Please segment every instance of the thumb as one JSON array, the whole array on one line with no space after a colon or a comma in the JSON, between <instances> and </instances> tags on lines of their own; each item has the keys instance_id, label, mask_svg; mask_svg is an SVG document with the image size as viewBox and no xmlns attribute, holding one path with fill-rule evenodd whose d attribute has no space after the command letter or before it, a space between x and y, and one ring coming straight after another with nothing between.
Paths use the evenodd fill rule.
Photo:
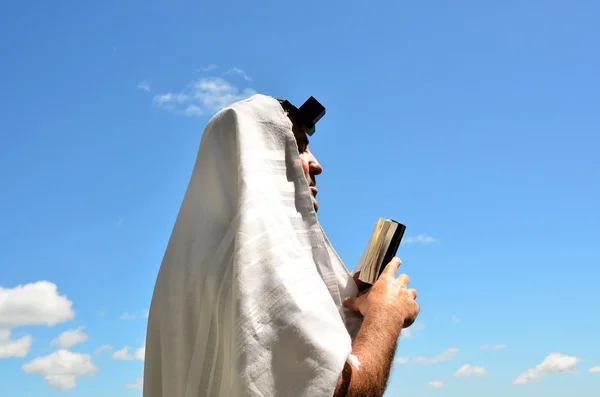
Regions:
<instances>
[{"instance_id":1,"label":"thumb","mask_svg":"<svg viewBox=\"0 0 600 397\"><path fill-rule=\"evenodd\" d=\"M346 297L343 302L343 306L350 310L354 312L359 312L358 304L357 303L357 298L353 297Z\"/></svg>"}]
</instances>

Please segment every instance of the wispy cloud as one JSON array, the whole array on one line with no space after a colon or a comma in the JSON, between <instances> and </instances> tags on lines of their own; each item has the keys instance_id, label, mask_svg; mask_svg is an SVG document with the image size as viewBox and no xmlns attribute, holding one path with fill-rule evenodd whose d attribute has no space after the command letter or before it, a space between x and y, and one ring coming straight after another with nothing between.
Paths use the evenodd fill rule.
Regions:
<instances>
[{"instance_id":1,"label":"wispy cloud","mask_svg":"<svg viewBox=\"0 0 600 397\"><path fill-rule=\"evenodd\" d=\"M455 378L456 377L462 377L479 376L483 376L487 373L486 372L485 368L480 366L474 366L467 364L465 364L454 373Z\"/></svg>"},{"instance_id":2,"label":"wispy cloud","mask_svg":"<svg viewBox=\"0 0 600 397\"><path fill-rule=\"evenodd\" d=\"M99 355L105 352L109 352L112 351L113 347L110 345L105 345L98 347L94 352L95 355Z\"/></svg>"},{"instance_id":3,"label":"wispy cloud","mask_svg":"<svg viewBox=\"0 0 600 397\"><path fill-rule=\"evenodd\" d=\"M204 72L212 71L218 68L218 65L213 64L203 67L199 69Z\"/></svg>"},{"instance_id":4,"label":"wispy cloud","mask_svg":"<svg viewBox=\"0 0 600 397\"><path fill-rule=\"evenodd\" d=\"M457 354L459 350L458 348L450 348L437 355L433 357L417 356L411 359L411 358L406 356L402 356L394 358L394 362L398 364L407 364L410 362L417 364L424 365L430 365L435 364L440 362L452 360Z\"/></svg>"},{"instance_id":5,"label":"wispy cloud","mask_svg":"<svg viewBox=\"0 0 600 397\"><path fill-rule=\"evenodd\" d=\"M517 384L525 384L533 382L539 378L547 376L551 374L573 374L576 366L581 360L580 358L574 356L570 356L559 353L551 353L539 364L535 367L522 372L513 382Z\"/></svg>"},{"instance_id":6,"label":"wispy cloud","mask_svg":"<svg viewBox=\"0 0 600 397\"><path fill-rule=\"evenodd\" d=\"M140 312L136 313L125 312L120 317L119 315L119 319L124 320L134 320L140 318L148 318L149 310L145 309Z\"/></svg>"},{"instance_id":7,"label":"wispy cloud","mask_svg":"<svg viewBox=\"0 0 600 397\"><path fill-rule=\"evenodd\" d=\"M62 349L68 349L76 344L82 343L88 340L88 335L83 332L84 327L80 327L76 329L72 329L65 331L52 341L50 345L58 345Z\"/></svg>"},{"instance_id":8,"label":"wispy cloud","mask_svg":"<svg viewBox=\"0 0 600 397\"><path fill-rule=\"evenodd\" d=\"M203 78L193 81L183 90L179 92L169 92L157 95L152 99L155 106L172 111L178 114L189 116L202 116L219 110L235 102L248 98L257 92L250 88L240 88L232 83L220 77L212 77L210 78Z\"/></svg>"},{"instance_id":9,"label":"wispy cloud","mask_svg":"<svg viewBox=\"0 0 600 397\"><path fill-rule=\"evenodd\" d=\"M486 350L490 349L496 351L504 350L507 346L506 344L501 344L493 345L485 344L481 346L480 347L481 350Z\"/></svg>"},{"instance_id":10,"label":"wispy cloud","mask_svg":"<svg viewBox=\"0 0 600 397\"><path fill-rule=\"evenodd\" d=\"M433 237L423 234L421 234L414 237L407 237L403 240L405 243L412 244L423 244L425 245L435 243L437 240Z\"/></svg>"},{"instance_id":11,"label":"wispy cloud","mask_svg":"<svg viewBox=\"0 0 600 397\"><path fill-rule=\"evenodd\" d=\"M11 330L0 330L0 358L8 358L25 357L29 352L33 342L33 336L27 335L18 339L10 339L11 334Z\"/></svg>"},{"instance_id":12,"label":"wispy cloud","mask_svg":"<svg viewBox=\"0 0 600 397\"><path fill-rule=\"evenodd\" d=\"M150 85L149 83L145 81L140 81L142 82L138 83L137 88L144 91L149 92L150 92Z\"/></svg>"},{"instance_id":13,"label":"wispy cloud","mask_svg":"<svg viewBox=\"0 0 600 397\"><path fill-rule=\"evenodd\" d=\"M245 71L240 68L234 67L235 68L231 68L228 70L228 74L233 75L237 75L241 77L245 80L251 83L252 79Z\"/></svg>"},{"instance_id":14,"label":"wispy cloud","mask_svg":"<svg viewBox=\"0 0 600 397\"><path fill-rule=\"evenodd\" d=\"M394 358L394 362L400 364L406 364L410 362L410 357L400 356L402 357L398 357Z\"/></svg>"},{"instance_id":15,"label":"wispy cloud","mask_svg":"<svg viewBox=\"0 0 600 397\"><path fill-rule=\"evenodd\" d=\"M119 318L119 319L124 320L133 320L137 318L137 315L133 313L124 312Z\"/></svg>"},{"instance_id":16,"label":"wispy cloud","mask_svg":"<svg viewBox=\"0 0 600 397\"><path fill-rule=\"evenodd\" d=\"M460 323L460 318L458 316L454 315L452 315L452 322L456 324Z\"/></svg>"},{"instance_id":17,"label":"wispy cloud","mask_svg":"<svg viewBox=\"0 0 600 397\"><path fill-rule=\"evenodd\" d=\"M126 346L121 349L116 351L112 354L112 358L116 360L130 361L133 360L144 361L145 355L145 346L140 347L135 351L133 355L129 353L129 346Z\"/></svg>"},{"instance_id":18,"label":"wispy cloud","mask_svg":"<svg viewBox=\"0 0 600 397\"><path fill-rule=\"evenodd\" d=\"M135 383L126 384L123 386L127 389L143 390L143 377L138 377Z\"/></svg>"},{"instance_id":19,"label":"wispy cloud","mask_svg":"<svg viewBox=\"0 0 600 397\"><path fill-rule=\"evenodd\" d=\"M595 366L591 368L589 370L590 373L600 373L600 366Z\"/></svg>"},{"instance_id":20,"label":"wispy cloud","mask_svg":"<svg viewBox=\"0 0 600 397\"><path fill-rule=\"evenodd\" d=\"M451 348L444 351L438 355L433 357L418 356L412 359L412 362L419 364L426 365L430 365L435 364L439 362L448 361L454 358L457 354L459 350L458 348Z\"/></svg>"},{"instance_id":21,"label":"wispy cloud","mask_svg":"<svg viewBox=\"0 0 600 397\"><path fill-rule=\"evenodd\" d=\"M402 328L401 335L404 338L412 338L415 334L416 332L421 330L425 328L425 325L421 323L416 323L411 326L411 327L403 329Z\"/></svg>"},{"instance_id":22,"label":"wispy cloud","mask_svg":"<svg viewBox=\"0 0 600 397\"><path fill-rule=\"evenodd\" d=\"M440 381L432 381L428 383L428 387L431 388L438 389L443 387L444 386L442 382Z\"/></svg>"}]
</instances>

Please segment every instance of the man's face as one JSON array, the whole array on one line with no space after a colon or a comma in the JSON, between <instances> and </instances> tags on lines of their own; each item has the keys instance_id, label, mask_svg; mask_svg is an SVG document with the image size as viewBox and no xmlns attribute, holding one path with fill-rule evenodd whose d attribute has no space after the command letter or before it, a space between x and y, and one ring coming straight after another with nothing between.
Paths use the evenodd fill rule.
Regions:
<instances>
[{"instance_id":1,"label":"man's face","mask_svg":"<svg viewBox=\"0 0 600 397\"><path fill-rule=\"evenodd\" d=\"M303 171L307 182L311 191L313 204L315 211L318 211L319 205L316 199L318 191L316 187L316 176L320 174L323 170L321 166L309 148L309 143L307 134L304 132L303 128L292 121L293 125L293 131L297 142Z\"/></svg>"}]
</instances>

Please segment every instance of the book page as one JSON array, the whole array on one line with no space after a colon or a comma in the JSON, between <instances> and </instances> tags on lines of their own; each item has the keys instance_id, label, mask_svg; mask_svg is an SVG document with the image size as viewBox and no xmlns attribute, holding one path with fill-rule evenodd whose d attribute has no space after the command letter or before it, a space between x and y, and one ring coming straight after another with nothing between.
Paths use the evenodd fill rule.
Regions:
<instances>
[{"instance_id":1,"label":"book page","mask_svg":"<svg viewBox=\"0 0 600 397\"><path fill-rule=\"evenodd\" d=\"M362 269L366 267L367 259L368 255L370 251L370 248L373 244L373 237L376 233L376 231L378 227L378 223L375 223L372 230L368 243L365 247L365 249L353 271L352 274L359 272L362 274Z\"/></svg>"},{"instance_id":2,"label":"book page","mask_svg":"<svg viewBox=\"0 0 600 397\"><path fill-rule=\"evenodd\" d=\"M382 254L379 253L383 249L389 226L389 222L387 222L382 218L380 218L377 224L377 226L370 245L363 271L364 271L364 277L371 285L377 278L378 263Z\"/></svg>"}]
</instances>

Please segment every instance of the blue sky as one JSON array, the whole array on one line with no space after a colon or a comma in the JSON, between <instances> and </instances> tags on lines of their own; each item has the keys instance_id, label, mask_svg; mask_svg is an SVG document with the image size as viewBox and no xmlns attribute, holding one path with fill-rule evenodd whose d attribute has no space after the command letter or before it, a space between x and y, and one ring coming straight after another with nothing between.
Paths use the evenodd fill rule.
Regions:
<instances>
[{"instance_id":1,"label":"blue sky","mask_svg":"<svg viewBox=\"0 0 600 397\"><path fill-rule=\"evenodd\" d=\"M587 1L326 2L218 2L113 0L101 2L7 2L0 14L1 137L0 172L3 187L0 202L0 395L14 397L95 396L141 396L136 383L142 375L145 317L157 271L192 169L203 126L219 106L257 91L300 103L312 94L328 108L311 145L326 171L319 179L322 224L348 267L353 268L379 215L406 223L408 238L399 251L423 309L417 323L400 342L388 396L593 397L600 391L599 280L600 164L600 101L599 2Z\"/></svg>"}]
</instances>

